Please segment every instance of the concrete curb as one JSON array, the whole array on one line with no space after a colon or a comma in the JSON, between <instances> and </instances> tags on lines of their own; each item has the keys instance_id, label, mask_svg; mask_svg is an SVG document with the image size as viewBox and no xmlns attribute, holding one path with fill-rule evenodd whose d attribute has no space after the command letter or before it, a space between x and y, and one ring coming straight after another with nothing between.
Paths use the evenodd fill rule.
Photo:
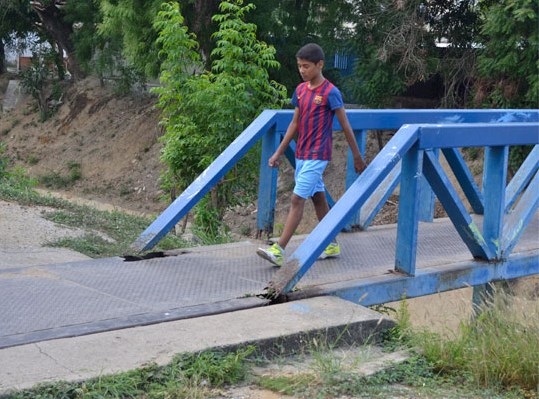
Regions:
<instances>
[{"instance_id":1,"label":"concrete curb","mask_svg":"<svg viewBox=\"0 0 539 399\"><path fill-rule=\"evenodd\" d=\"M309 345L311 338L325 339L327 343L337 345L370 343L376 341L380 332L394 326L393 322L385 316L364 307L333 297L317 297L298 301L215 315L70 338L39 342L0 350L0 396L4 396L15 390L26 389L40 383L60 381L78 381L130 370L151 363L162 365L168 364L176 353L192 353L212 349L232 349L253 344L261 355L283 355Z\"/></svg>"}]
</instances>

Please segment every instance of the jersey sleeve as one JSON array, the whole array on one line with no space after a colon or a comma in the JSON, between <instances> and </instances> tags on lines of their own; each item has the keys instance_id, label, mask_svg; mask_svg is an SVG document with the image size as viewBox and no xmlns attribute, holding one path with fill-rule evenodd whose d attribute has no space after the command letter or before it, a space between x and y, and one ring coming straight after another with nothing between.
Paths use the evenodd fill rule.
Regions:
<instances>
[{"instance_id":1,"label":"jersey sleeve","mask_svg":"<svg viewBox=\"0 0 539 399\"><path fill-rule=\"evenodd\" d=\"M295 107L299 107L299 103L297 97L297 89L295 89L293 94L290 100L290 104L294 106Z\"/></svg>"},{"instance_id":2,"label":"jersey sleeve","mask_svg":"<svg viewBox=\"0 0 539 399\"><path fill-rule=\"evenodd\" d=\"M340 91L337 87L333 87L330 91L328 95L328 102L329 106L332 111L343 107L344 105L342 95Z\"/></svg>"}]
</instances>

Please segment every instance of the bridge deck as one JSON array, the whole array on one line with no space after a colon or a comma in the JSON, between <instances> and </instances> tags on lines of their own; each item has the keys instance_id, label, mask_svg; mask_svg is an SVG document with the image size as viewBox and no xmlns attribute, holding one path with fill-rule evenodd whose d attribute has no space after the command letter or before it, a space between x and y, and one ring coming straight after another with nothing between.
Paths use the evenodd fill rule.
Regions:
<instances>
[{"instance_id":1,"label":"bridge deck","mask_svg":"<svg viewBox=\"0 0 539 399\"><path fill-rule=\"evenodd\" d=\"M182 253L174 256L127 262L120 257L40 266L23 266L0 271L0 348L63 337L73 336L211 314L266 305L270 301L256 296L262 293L275 272L275 268L255 254L258 243L243 242L231 244L187 249ZM318 261L300 281L298 289L348 280L366 280L388 274L393 267L395 253L396 227L392 225L371 227L367 232L344 233L339 236L342 252L341 258ZM417 257L417 270L447 266L454 263L471 260L471 255L448 219L438 219L433 223L420 223ZM525 252L539 249L539 215L537 212L513 253ZM303 238L295 237L289 247L290 254Z\"/></svg>"}]
</instances>

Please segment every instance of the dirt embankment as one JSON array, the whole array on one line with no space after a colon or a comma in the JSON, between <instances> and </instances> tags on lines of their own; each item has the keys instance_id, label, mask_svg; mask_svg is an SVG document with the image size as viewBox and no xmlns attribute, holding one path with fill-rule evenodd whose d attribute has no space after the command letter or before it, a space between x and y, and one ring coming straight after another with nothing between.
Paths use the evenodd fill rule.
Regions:
<instances>
[{"instance_id":1,"label":"dirt embankment","mask_svg":"<svg viewBox=\"0 0 539 399\"><path fill-rule=\"evenodd\" d=\"M160 190L159 176L162 166L159 160L161 145L158 139L161 134L158 122L159 112L154 108L155 98L147 94L125 97L115 97L108 88L101 87L97 80L89 79L66 89L58 112L47 121L41 123L34 100L27 98L16 110L0 115L0 141L6 143L8 156L18 164L26 169L30 175L55 180L68 180L64 187L60 189L76 195L144 213L156 213L162 210L166 204L159 199L164 193ZM80 178L69 180L75 169Z\"/></svg>"}]
</instances>

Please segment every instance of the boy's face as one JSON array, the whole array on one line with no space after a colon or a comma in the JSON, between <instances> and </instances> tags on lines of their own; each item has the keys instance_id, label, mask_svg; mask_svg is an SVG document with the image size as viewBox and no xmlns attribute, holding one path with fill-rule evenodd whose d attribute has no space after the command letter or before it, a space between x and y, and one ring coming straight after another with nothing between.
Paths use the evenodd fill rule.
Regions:
<instances>
[{"instance_id":1,"label":"boy's face","mask_svg":"<svg viewBox=\"0 0 539 399\"><path fill-rule=\"evenodd\" d=\"M321 60L317 63L303 59L297 57L297 64L299 72L301 76L304 81L311 81L321 75L322 71L325 61Z\"/></svg>"}]
</instances>

